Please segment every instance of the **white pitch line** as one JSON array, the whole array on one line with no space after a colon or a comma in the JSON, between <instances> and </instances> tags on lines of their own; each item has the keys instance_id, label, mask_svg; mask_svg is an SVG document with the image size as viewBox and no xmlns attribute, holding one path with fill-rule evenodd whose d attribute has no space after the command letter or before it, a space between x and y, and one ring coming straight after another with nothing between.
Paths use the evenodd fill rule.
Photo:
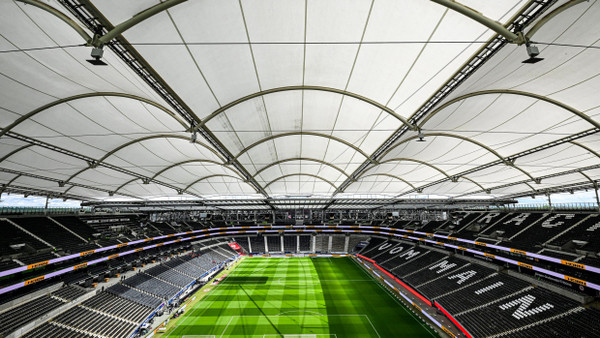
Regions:
<instances>
[{"instance_id":1,"label":"white pitch line","mask_svg":"<svg viewBox=\"0 0 600 338\"><path fill-rule=\"evenodd\" d=\"M407 306L399 301L396 296L391 293L388 289L384 287L371 275L353 259L352 260L359 268L363 273L367 275L381 288L387 292L389 296L393 299L414 319L424 328L425 328L427 332L429 332L431 336L436 337L431 331L431 329L428 329L423 323L423 319L419 318L421 317L416 317L412 312L408 311Z\"/></svg>"},{"instance_id":2,"label":"white pitch line","mask_svg":"<svg viewBox=\"0 0 600 338\"><path fill-rule=\"evenodd\" d=\"M190 315L197 311L199 309L199 305L201 304L215 292L223 283L227 278L233 274L235 270L242 262L240 262L226 277L221 280L217 286L213 289L199 302L195 304L193 309L192 311L187 313L187 316L184 317L166 337L172 336L170 335L174 332L175 332L178 327L185 322L185 320L189 319Z\"/></svg>"},{"instance_id":3,"label":"white pitch line","mask_svg":"<svg viewBox=\"0 0 600 338\"><path fill-rule=\"evenodd\" d=\"M291 317L297 317L316 316L339 317L365 317L379 338L381 337L376 328L372 322L367 314L324 314L313 312L315 314L309 315L302 314L292 315L285 315ZM261 318L268 317L275 317L280 316L285 313L281 313L277 315L245 315L231 316L229 321L222 333L219 337L223 337L226 331L234 318L247 318L251 317L255 318L257 317Z\"/></svg>"},{"instance_id":4,"label":"white pitch line","mask_svg":"<svg viewBox=\"0 0 600 338\"><path fill-rule=\"evenodd\" d=\"M368 315L364 314L363 316L365 316L374 330L378 337L381 338L381 337L373 324L370 319Z\"/></svg>"},{"instance_id":5,"label":"white pitch line","mask_svg":"<svg viewBox=\"0 0 600 338\"><path fill-rule=\"evenodd\" d=\"M220 336L220 337L224 337L223 336L225 333L227 329L234 317L235 316L232 316L229 321L225 328Z\"/></svg>"}]
</instances>

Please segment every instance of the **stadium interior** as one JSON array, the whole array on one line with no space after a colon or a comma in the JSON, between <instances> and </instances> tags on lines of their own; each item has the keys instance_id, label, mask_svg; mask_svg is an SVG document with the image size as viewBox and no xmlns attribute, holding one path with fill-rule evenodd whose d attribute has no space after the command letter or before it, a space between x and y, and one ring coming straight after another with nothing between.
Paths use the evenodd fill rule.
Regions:
<instances>
[{"instance_id":1,"label":"stadium interior","mask_svg":"<svg viewBox=\"0 0 600 338\"><path fill-rule=\"evenodd\" d=\"M600 1L596 0L81 0L1 0L0 15L0 338L15 337L430 337L600 337ZM586 203L559 203L556 196L592 196ZM20 205L34 197L46 202L38 207ZM519 203L525 199L542 202L533 206Z\"/></svg>"}]
</instances>

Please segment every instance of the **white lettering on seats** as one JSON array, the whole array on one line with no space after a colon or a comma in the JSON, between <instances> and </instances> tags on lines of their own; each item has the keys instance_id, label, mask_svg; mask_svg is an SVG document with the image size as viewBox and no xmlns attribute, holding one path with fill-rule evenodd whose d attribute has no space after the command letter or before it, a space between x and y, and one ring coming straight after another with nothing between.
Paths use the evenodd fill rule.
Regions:
<instances>
[{"instance_id":1,"label":"white lettering on seats","mask_svg":"<svg viewBox=\"0 0 600 338\"><path fill-rule=\"evenodd\" d=\"M398 246L394 248L389 251L389 254L396 254L402 252L404 248L402 246Z\"/></svg>"},{"instance_id":2,"label":"white lettering on seats","mask_svg":"<svg viewBox=\"0 0 600 338\"><path fill-rule=\"evenodd\" d=\"M547 303L543 305L530 309L528 309L535 300L536 298L529 294L526 295L499 306L500 310L506 310L516 306L518 306L517 310L511 315L517 319L522 319L532 315L540 313L555 307L551 304Z\"/></svg>"},{"instance_id":3,"label":"white lettering on seats","mask_svg":"<svg viewBox=\"0 0 600 338\"><path fill-rule=\"evenodd\" d=\"M461 273L449 276L448 279L459 279L457 282L459 285L463 283L469 279L477 274L474 270L470 270Z\"/></svg>"},{"instance_id":4,"label":"white lettering on seats","mask_svg":"<svg viewBox=\"0 0 600 338\"><path fill-rule=\"evenodd\" d=\"M483 223L488 224L495 218L501 214L492 212L485 215L478 220L478 223Z\"/></svg>"},{"instance_id":5,"label":"white lettering on seats","mask_svg":"<svg viewBox=\"0 0 600 338\"><path fill-rule=\"evenodd\" d=\"M456 266L458 264L454 263L448 263L447 259L442 261L430 267L429 270L433 270L437 268L438 268L438 271L436 271L437 274L450 269Z\"/></svg>"},{"instance_id":6,"label":"white lettering on seats","mask_svg":"<svg viewBox=\"0 0 600 338\"><path fill-rule=\"evenodd\" d=\"M493 284L492 284L481 289L475 291L474 293L477 295L479 295L492 290L501 286L505 284L502 282L497 282Z\"/></svg>"},{"instance_id":7,"label":"white lettering on seats","mask_svg":"<svg viewBox=\"0 0 600 338\"><path fill-rule=\"evenodd\" d=\"M416 256L417 256L421 253L418 251L416 251L412 249L410 250L405 252L399 255L399 257L406 257L405 260L409 260Z\"/></svg>"},{"instance_id":8,"label":"white lettering on seats","mask_svg":"<svg viewBox=\"0 0 600 338\"><path fill-rule=\"evenodd\" d=\"M382 250L384 250L389 248L394 244L390 243L385 243L383 244L377 249L381 251Z\"/></svg>"},{"instance_id":9,"label":"white lettering on seats","mask_svg":"<svg viewBox=\"0 0 600 338\"><path fill-rule=\"evenodd\" d=\"M542 223L542 227L547 228L553 228L564 224L564 221L559 221L555 223L551 223L555 220L560 217L564 217L566 221L567 220L574 218L575 214L557 214L547 219Z\"/></svg>"},{"instance_id":10,"label":"white lettering on seats","mask_svg":"<svg viewBox=\"0 0 600 338\"><path fill-rule=\"evenodd\" d=\"M509 220L504 222L503 224L509 224L515 222L517 222L514 224L518 226L520 225L532 214L528 213L522 213L517 216L514 217Z\"/></svg>"},{"instance_id":11,"label":"white lettering on seats","mask_svg":"<svg viewBox=\"0 0 600 338\"><path fill-rule=\"evenodd\" d=\"M587 229L586 231L591 231L591 232L595 231L595 230L600 228L600 222L597 223Z\"/></svg>"}]
</instances>

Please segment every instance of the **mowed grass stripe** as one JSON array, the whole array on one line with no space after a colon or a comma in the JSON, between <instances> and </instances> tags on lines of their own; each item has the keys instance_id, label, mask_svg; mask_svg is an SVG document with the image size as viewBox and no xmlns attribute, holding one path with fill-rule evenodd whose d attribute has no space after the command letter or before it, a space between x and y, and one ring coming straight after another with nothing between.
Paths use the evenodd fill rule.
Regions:
<instances>
[{"instance_id":1,"label":"mowed grass stripe","mask_svg":"<svg viewBox=\"0 0 600 338\"><path fill-rule=\"evenodd\" d=\"M213 335L217 337L261 337L268 335L318 334L323 335L334 334L338 337L394 337L399 336L430 337L431 333L416 320L394 299L379 287L377 282L371 279L349 258L246 258L211 292L202 303L197 304L168 337L191 335Z\"/></svg>"}]
</instances>

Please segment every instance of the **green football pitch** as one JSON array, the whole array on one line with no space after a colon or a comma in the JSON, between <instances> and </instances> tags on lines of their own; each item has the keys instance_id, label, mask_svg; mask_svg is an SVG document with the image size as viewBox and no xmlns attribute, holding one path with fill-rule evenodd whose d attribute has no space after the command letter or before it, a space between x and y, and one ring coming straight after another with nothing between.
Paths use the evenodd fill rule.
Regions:
<instances>
[{"instance_id":1,"label":"green football pitch","mask_svg":"<svg viewBox=\"0 0 600 338\"><path fill-rule=\"evenodd\" d=\"M209 294L192 308L187 311L167 337L317 337L433 337L438 336L395 298L380 284L350 258L246 258L217 285L208 285L202 288L214 288Z\"/></svg>"}]
</instances>

